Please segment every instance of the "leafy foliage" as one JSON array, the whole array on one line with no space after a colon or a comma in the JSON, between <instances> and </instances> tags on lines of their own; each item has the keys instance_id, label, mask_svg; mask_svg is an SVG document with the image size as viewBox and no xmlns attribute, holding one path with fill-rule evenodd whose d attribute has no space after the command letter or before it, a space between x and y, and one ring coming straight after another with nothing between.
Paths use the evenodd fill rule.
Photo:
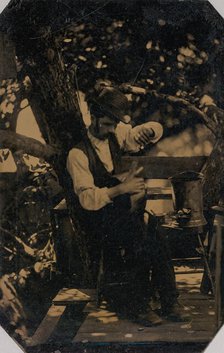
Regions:
<instances>
[{"instance_id":1,"label":"leafy foliage","mask_svg":"<svg viewBox=\"0 0 224 353\"><path fill-rule=\"evenodd\" d=\"M24 336L27 333L21 327L26 327L25 322L29 316L26 310L26 298L28 294L32 296L36 281L46 280L50 278L51 274L55 272L55 266L56 260L50 218L50 210L52 206L51 200L54 193L59 191L52 187L56 181L55 175L50 167L46 170L30 174L23 184L17 185L16 193L4 209L1 218L1 259L0 298L0 309L3 319L5 316L8 329L13 328L19 330L14 332Z\"/></svg>"},{"instance_id":2,"label":"leafy foliage","mask_svg":"<svg viewBox=\"0 0 224 353\"><path fill-rule=\"evenodd\" d=\"M54 2L41 0L37 4L31 1L20 1L20 6L16 8L16 3L12 2L6 23L2 19L2 25L9 24L11 36L15 38L18 45L18 55L21 60L25 60L30 69L34 70L36 66L48 67L54 64L55 58L60 54L61 66L65 65L68 76L65 80L73 78L71 83L74 87L88 94L92 94L97 79L109 79L115 84L126 82L150 89L154 89L158 92L170 94L187 99L192 103L200 106L200 99L205 94L210 95L218 106L223 107L223 90L221 66L223 55L223 38L222 34L223 22L211 5L206 2L169 2L157 1L147 4L143 1L136 2L132 1L128 4L124 1L73 1L67 0ZM130 97L133 102L132 111L135 110L134 119L138 122L141 116L148 115L160 108L157 101L142 102L138 96ZM57 116L58 131L64 140L72 140L71 132L75 137L75 128L74 119L64 119L63 111L59 120ZM63 100L59 92L55 95L49 85L51 103L55 105L56 97L59 102ZM175 115L183 119L180 111L174 111ZM24 25L29 29L24 34ZM186 127L182 120L179 125ZM190 115L188 123L192 123ZM44 54L39 56L40 51Z\"/></svg>"}]
</instances>

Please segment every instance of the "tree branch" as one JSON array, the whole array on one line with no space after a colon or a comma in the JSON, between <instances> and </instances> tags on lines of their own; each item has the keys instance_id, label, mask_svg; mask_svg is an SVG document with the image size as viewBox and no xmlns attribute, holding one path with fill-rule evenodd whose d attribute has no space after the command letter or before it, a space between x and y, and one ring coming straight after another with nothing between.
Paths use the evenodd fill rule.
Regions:
<instances>
[{"instance_id":1,"label":"tree branch","mask_svg":"<svg viewBox=\"0 0 224 353\"><path fill-rule=\"evenodd\" d=\"M11 152L14 152L18 150L23 151L26 153L39 158L42 158L47 161L51 161L53 157L57 154L58 151L53 147L49 145L45 145L33 138L27 137L23 135L15 133L15 132L7 130L0 130L0 134L1 148L7 148L11 150Z\"/></svg>"},{"instance_id":2,"label":"tree branch","mask_svg":"<svg viewBox=\"0 0 224 353\"><path fill-rule=\"evenodd\" d=\"M164 94L157 93L156 91L153 91L149 93L155 98L165 100L171 104L176 104L185 109L189 112L193 113L199 117L211 131L215 134L217 133L217 127L213 120L206 114L189 102L187 100L173 96Z\"/></svg>"},{"instance_id":3,"label":"tree branch","mask_svg":"<svg viewBox=\"0 0 224 353\"><path fill-rule=\"evenodd\" d=\"M224 130L224 110L220 108L215 105L212 104L210 105L205 106L204 111L209 118L216 124L216 135L219 134L219 137L223 136Z\"/></svg>"},{"instance_id":4,"label":"tree branch","mask_svg":"<svg viewBox=\"0 0 224 353\"><path fill-rule=\"evenodd\" d=\"M2 228L0 225L0 231L6 234L12 238L23 250L25 254L31 257L35 257L37 250L30 247L22 241L22 239L8 231L9 230Z\"/></svg>"},{"instance_id":5,"label":"tree branch","mask_svg":"<svg viewBox=\"0 0 224 353\"><path fill-rule=\"evenodd\" d=\"M147 95L158 100L165 101L169 102L172 105L177 105L198 116L205 124L214 134L217 134L217 125L212 118L209 117L206 113L202 111L186 100L181 98L170 95L158 93L157 91L153 90L146 90L146 89L133 86L126 84L122 84L119 88L125 93L130 93L142 95Z\"/></svg>"}]
</instances>

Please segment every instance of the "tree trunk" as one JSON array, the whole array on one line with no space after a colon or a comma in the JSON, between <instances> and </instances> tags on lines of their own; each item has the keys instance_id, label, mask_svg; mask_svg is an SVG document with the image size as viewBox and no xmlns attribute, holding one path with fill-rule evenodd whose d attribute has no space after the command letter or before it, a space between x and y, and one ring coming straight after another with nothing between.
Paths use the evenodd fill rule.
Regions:
<instances>
[{"instance_id":1,"label":"tree trunk","mask_svg":"<svg viewBox=\"0 0 224 353\"><path fill-rule=\"evenodd\" d=\"M12 153L16 151L20 151L45 160L49 162L50 161L56 156L57 152L56 148L53 147L49 145L45 145L35 139L27 137L23 135L7 130L0 130L1 149L2 148L9 148Z\"/></svg>"},{"instance_id":2,"label":"tree trunk","mask_svg":"<svg viewBox=\"0 0 224 353\"><path fill-rule=\"evenodd\" d=\"M33 87L34 98L36 102L36 107L44 111L47 127L48 125L48 135L51 142L61 147L62 151L68 151L71 147L81 139L81 132L85 125L82 122L81 115L73 86L73 83L67 72L59 52L57 50L56 46L51 44L46 40L45 42L46 46L43 50L44 60L44 64L41 56L37 55L35 59L36 63L35 67L30 72L30 76Z\"/></svg>"},{"instance_id":3,"label":"tree trunk","mask_svg":"<svg viewBox=\"0 0 224 353\"><path fill-rule=\"evenodd\" d=\"M204 202L205 208L209 209L213 206L217 205L220 200L223 196L224 188L224 181L223 177L224 173L224 110L212 105L205 108L206 115L210 120L215 128L214 133L217 139L215 145L211 154L208 159L206 164L202 171L204 175L204 183L203 188Z\"/></svg>"},{"instance_id":4,"label":"tree trunk","mask_svg":"<svg viewBox=\"0 0 224 353\"><path fill-rule=\"evenodd\" d=\"M86 129L83 122L76 95L75 89L73 86L73 78L71 73L66 72L66 68L53 38L45 38L43 50L43 57L38 54L32 58L35 60L35 66L31 68L29 74L32 84L31 106L37 114L43 136L47 136L47 139L51 144L56 145L59 151L58 158L53 160L53 166L59 178L60 184L64 188L66 200L76 237L77 242L82 260L83 268L82 279L84 284L90 286L94 285L91 274L90 261L87 248L86 237L83 231L80 227L76 215L76 210L73 205L71 196L73 192L73 186L66 170L66 159L68 151L77 143L81 140Z\"/></svg>"},{"instance_id":5,"label":"tree trunk","mask_svg":"<svg viewBox=\"0 0 224 353\"><path fill-rule=\"evenodd\" d=\"M208 209L213 206L217 205L223 195L224 187L224 182L223 178L224 172L224 140L218 140L215 145L211 154L208 159L206 164L202 171L204 175L203 193L204 199L204 207Z\"/></svg>"}]
</instances>

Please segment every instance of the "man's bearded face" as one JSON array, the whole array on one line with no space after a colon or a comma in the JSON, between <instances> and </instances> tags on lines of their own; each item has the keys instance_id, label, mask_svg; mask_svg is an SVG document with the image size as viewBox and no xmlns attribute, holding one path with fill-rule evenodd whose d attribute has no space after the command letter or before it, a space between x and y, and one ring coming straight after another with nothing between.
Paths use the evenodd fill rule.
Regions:
<instances>
[{"instance_id":1,"label":"man's bearded face","mask_svg":"<svg viewBox=\"0 0 224 353\"><path fill-rule=\"evenodd\" d=\"M98 138L102 140L104 140L108 138L110 134L114 134L117 126L117 122L114 120L106 116L98 118L93 118L92 124L93 130L94 135Z\"/></svg>"}]
</instances>

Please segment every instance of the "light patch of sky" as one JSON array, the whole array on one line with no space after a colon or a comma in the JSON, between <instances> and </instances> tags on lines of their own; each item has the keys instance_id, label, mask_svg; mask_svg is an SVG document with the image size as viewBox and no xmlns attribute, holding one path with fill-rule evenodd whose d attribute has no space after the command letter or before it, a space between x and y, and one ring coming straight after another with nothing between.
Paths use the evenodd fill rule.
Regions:
<instances>
[{"instance_id":1,"label":"light patch of sky","mask_svg":"<svg viewBox=\"0 0 224 353\"><path fill-rule=\"evenodd\" d=\"M0 163L0 173L15 173L17 171L17 167L13 157L11 151L9 151L9 155L7 159Z\"/></svg>"},{"instance_id":2,"label":"light patch of sky","mask_svg":"<svg viewBox=\"0 0 224 353\"><path fill-rule=\"evenodd\" d=\"M45 144L45 143L44 139L43 139L39 128L31 108L32 107L28 106L23 109L19 113L17 122L16 131L18 133L35 139Z\"/></svg>"},{"instance_id":3,"label":"light patch of sky","mask_svg":"<svg viewBox=\"0 0 224 353\"><path fill-rule=\"evenodd\" d=\"M90 113L88 107L87 103L85 99L85 95L82 91L78 91L78 99L80 108L82 115L82 116L84 123L86 126L87 128L90 125L91 121Z\"/></svg>"},{"instance_id":4,"label":"light patch of sky","mask_svg":"<svg viewBox=\"0 0 224 353\"><path fill-rule=\"evenodd\" d=\"M44 144L46 144L42 136L39 128L31 108L28 104L24 109L21 110L18 116L17 124L16 128L16 132L22 135L33 138L39 141ZM0 164L0 173L12 173L16 172L17 168L13 157L11 152L10 151L8 158L1 163ZM38 163L39 159L35 157L30 156L29 161L25 164L29 167Z\"/></svg>"}]
</instances>

